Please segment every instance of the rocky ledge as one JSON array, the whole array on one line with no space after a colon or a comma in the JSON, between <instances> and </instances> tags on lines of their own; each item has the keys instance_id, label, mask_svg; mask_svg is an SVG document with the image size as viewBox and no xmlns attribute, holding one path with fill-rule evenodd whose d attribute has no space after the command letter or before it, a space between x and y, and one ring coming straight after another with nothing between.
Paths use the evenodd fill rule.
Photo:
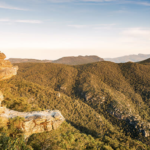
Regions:
<instances>
[{"instance_id":1,"label":"rocky ledge","mask_svg":"<svg viewBox=\"0 0 150 150\"><path fill-rule=\"evenodd\" d=\"M5 126L9 125L9 123L10 119L18 117L20 117L22 118L19 122L15 124L15 127L19 129L19 130L23 132L26 138L35 133L41 133L47 131L55 130L56 129L62 124L65 119L60 112L61 111L55 110L52 111L48 110L43 111L29 112L19 112L15 111L2 107L0 109L1 114L0 115L0 119L2 124L0 125Z\"/></svg>"},{"instance_id":2,"label":"rocky ledge","mask_svg":"<svg viewBox=\"0 0 150 150\"><path fill-rule=\"evenodd\" d=\"M14 66L8 61L3 59L7 58L6 57L5 54L4 54L0 52L0 81L11 78L13 76L17 74L18 66Z\"/></svg>"},{"instance_id":3,"label":"rocky ledge","mask_svg":"<svg viewBox=\"0 0 150 150\"><path fill-rule=\"evenodd\" d=\"M1 107L1 103L4 99L2 92L0 90L0 127L8 126L10 125L10 121L11 119L19 117L19 122L14 123L14 126L19 129L19 131L23 132L26 138L33 134L34 133L41 133L47 131L55 130L56 129L62 124L65 119L59 111L57 110L52 111L48 110L36 112L20 112L11 110L4 107ZM13 66L9 61L3 59L7 58L6 57L5 54L4 54L0 52L0 81L11 78L13 76L17 74L18 67L17 66Z\"/></svg>"}]
</instances>

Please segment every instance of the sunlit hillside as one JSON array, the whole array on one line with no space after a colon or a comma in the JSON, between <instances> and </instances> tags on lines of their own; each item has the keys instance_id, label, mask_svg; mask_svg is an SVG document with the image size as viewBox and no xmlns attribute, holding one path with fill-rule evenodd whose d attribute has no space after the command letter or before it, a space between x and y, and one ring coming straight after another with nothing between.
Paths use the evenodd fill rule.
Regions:
<instances>
[{"instance_id":1,"label":"sunlit hillside","mask_svg":"<svg viewBox=\"0 0 150 150\"><path fill-rule=\"evenodd\" d=\"M9 108L20 111L28 111L50 109L57 109L61 111L66 120L66 122L56 132L36 134L30 137L27 144L31 146L34 149L42 149L45 145L49 149L102 149L106 150L117 149L117 150L132 149L140 150L149 149L150 143L150 137L145 137L149 130L147 127L150 120L150 111L149 107L150 93L150 66L136 63L129 63L117 64L110 62L97 62L85 65L73 66L49 63L27 63L17 64L19 67L18 75L9 80L2 81L0 86L5 98L2 105L5 105ZM12 135L11 130L1 129L1 131Z\"/></svg>"}]
</instances>

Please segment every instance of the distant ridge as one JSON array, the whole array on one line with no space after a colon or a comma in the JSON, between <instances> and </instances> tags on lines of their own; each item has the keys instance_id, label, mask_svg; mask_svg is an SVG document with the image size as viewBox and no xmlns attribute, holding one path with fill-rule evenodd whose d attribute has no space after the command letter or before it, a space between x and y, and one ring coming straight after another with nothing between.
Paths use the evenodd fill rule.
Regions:
<instances>
[{"instance_id":1,"label":"distant ridge","mask_svg":"<svg viewBox=\"0 0 150 150\"><path fill-rule=\"evenodd\" d=\"M22 58L13 58L7 59L12 63L54 63L61 64L74 65L78 65L90 63L102 61L109 61L117 63L131 62L146 63L145 61L148 61L150 57L150 54L140 54L136 55L128 55L120 57L112 58L104 58L104 59L99 57L95 55L85 56L76 56L78 57L73 56L67 57L63 57L59 59L55 60L40 60L36 59Z\"/></svg>"},{"instance_id":2,"label":"distant ridge","mask_svg":"<svg viewBox=\"0 0 150 150\"><path fill-rule=\"evenodd\" d=\"M24 59L20 58L9 58L11 59L7 59L12 63L47 63L52 61L50 60L42 60L34 59L22 58Z\"/></svg>"},{"instance_id":3,"label":"distant ridge","mask_svg":"<svg viewBox=\"0 0 150 150\"><path fill-rule=\"evenodd\" d=\"M127 62L131 61L129 62L137 62L142 61L146 59L150 58L150 54L140 54L136 55L129 55L115 58L104 58L104 60L113 62L118 63L122 63Z\"/></svg>"},{"instance_id":4,"label":"distant ridge","mask_svg":"<svg viewBox=\"0 0 150 150\"><path fill-rule=\"evenodd\" d=\"M150 64L150 58L147 59L139 62L137 63L144 64Z\"/></svg>"},{"instance_id":5,"label":"distant ridge","mask_svg":"<svg viewBox=\"0 0 150 150\"><path fill-rule=\"evenodd\" d=\"M73 57L75 56L68 57L64 57L57 60L53 61L53 63L63 64L72 65L78 65L90 63L102 61L104 61L104 59L94 55L90 56L81 56Z\"/></svg>"}]
</instances>

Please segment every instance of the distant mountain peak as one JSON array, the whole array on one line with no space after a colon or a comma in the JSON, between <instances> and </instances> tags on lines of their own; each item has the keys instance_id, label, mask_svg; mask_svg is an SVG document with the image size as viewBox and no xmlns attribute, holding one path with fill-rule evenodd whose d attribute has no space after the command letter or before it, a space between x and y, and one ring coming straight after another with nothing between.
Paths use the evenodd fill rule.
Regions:
<instances>
[{"instance_id":1,"label":"distant mountain peak","mask_svg":"<svg viewBox=\"0 0 150 150\"><path fill-rule=\"evenodd\" d=\"M101 61L104 61L104 59L97 56L96 55L84 56L78 55L80 56L73 56L63 57L57 60L53 61L53 63L63 64L72 65L78 65L90 63Z\"/></svg>"},{"instance_id":2,"label":"distant mountain peak","mask_svg":"<svg viewBox=\"0 0 150 150\"><path fill-rule=\"evenodd\" d=\"M140 54L136 55L135 54L131 55L127 55L119 57L113 58L104 58L104 60L113 62L118 63L122 63L132 61L133 62L137 62L142 61L146 59L150 58L150 54Z\"/></svg>"}]
</instances>

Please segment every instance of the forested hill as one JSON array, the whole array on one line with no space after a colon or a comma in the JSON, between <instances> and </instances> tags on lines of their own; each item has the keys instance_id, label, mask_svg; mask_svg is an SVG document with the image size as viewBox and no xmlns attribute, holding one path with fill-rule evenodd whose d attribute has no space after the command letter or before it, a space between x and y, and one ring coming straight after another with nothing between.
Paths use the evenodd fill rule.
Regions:
<instances>
[{"instance_id":1,"label":"forested hill","mask_svg":"<svg viewBox=\"0 0 150 150\"><path fill-rule=\"evenodd\" d=\"M143 61L141 61L138 63L145 64L150 64L150 58L147 59Z\"/></svg>"},{"instance_id":2,"label":"forested hill","mask_svg":"<svg viewBox=\"0 0 150 150\"><path fill-rule=\"evenodd\" d=\"M90 63L102 61L103 61L105 60L97 56L79 56L77 57L64 57L57 60L53 61L53 63L63 64L72 65L78 65Z\"/></svg>"},{"instance_id":3,"label":"forested hill","mask_svg":"<svg viewBox=\"0 0 150 150\"><path fill-rule=\"evenodd\" d=\"M21 58L9 58L8 60L12 63L48 63L52 61L50 60L41 60L35 59Z\"/></svg>"},{"instance_id":4,"label":"forested hill","mask_svg":"<svg viewBox=\"0 0 150 150\"><path fill-rule=\"evenodd\" d=\"M49 62L60 64L75 65L85 64L90 63L102 61L103 61L105 60L97 56L81 56L75 57L71 56L73 57L63 57L57 60L44 60L32 59L28 59L14 58L10 58L9 61L14 64L15 63L51 63Z\"/></svg>"},{"instance_id":5,"label":"forested hill","mask_svg":"<svg viewBox=\"0 0 150 150\"><path fill-rule=\"evenodd\" d=\"M24 63L16 64L19 66L18 75L9 80L1 82L1 90L4 94L5 98L4 104L11 109L22 111L27 111L49 109L57 109L61 111L63 116L66 118L66 122L62 126L57 132L49 134L45 133L32 136L27 144L31 146L35 149L42 149L42 144L44 145L43 137L48 138L50 145L50 149L96 149L113 150L111 149L120 150L131 150L129 149L144 150L150 148L150 64L130 63L132 62L118 64L105 61L81 65L72 66L68 65L49 63Z\"/></svg>"}]
</instances>

